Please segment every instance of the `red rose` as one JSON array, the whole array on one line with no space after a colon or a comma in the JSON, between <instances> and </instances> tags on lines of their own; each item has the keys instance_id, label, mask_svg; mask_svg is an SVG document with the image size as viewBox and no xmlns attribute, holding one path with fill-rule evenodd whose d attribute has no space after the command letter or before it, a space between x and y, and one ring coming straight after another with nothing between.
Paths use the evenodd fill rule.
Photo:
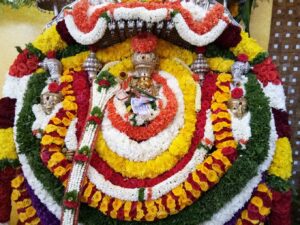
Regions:
<instances>
[{"instance_id":1,"label":"red rose","mask_svg":"<svg viewBox=\"0 0 300 225\"><path fill-rule=\"evenodd\" d=\"M246 63L244 62L248 62L248 56L245 54L239 54L237 57L238 61Z\"/></svg>"},{"instance_id":2,"label":"red rose","mask_svg":"<svg viewBox=\"0 0 300 225\"><path fill-rule=\"evenodd\" d=\"M73 201L64 200L63 204L64 204L65 207L73 209L77 208L78 204L77 202Z\"/></svg>"},{"instance_id":3,"label":"red rose","mask_svg":"<svg viewBox=\"0 0 300 225\"><path fill-rule=\"evenodd\" d=\"M49 84L48 89L50 92L54 93L58 93L60 91L60 87L58 83L54 82L53 82Z\"/></svg>"},{"instance_id":4,"label":"red rose","mask_svg":"<svg viewBox=\"0 0 300 225\"><path fill-rule=\"evenodd\" d=\"M101 79L103 80L101 80L98 82L99 86L103 86L106 87L110 86L110 82L107 80Z\"/></svg>"},{"instance_id":5,"label":"red rose","mask_svg":"<svg viewBox=\"0 0 300 225\"><path fill-rule=\"evenodd\" d=\"M242 88L234 88L231 93L232 98L237 99L241 98L242 97L244 93Z\"/></svg>"},{"instance_id":6,"label":"red rose","mask_svg":"<svg viewBox=\"0 0 300 225\"><path fill-rule=\"evenodd\" d=\"M56 58L56 51L48 51L47 54L47 58L51 59L52 58Z\"/></svg>"},{"instance_id":7,"label":"red rose","mask_svg":"<svg viewBox=\"0 0 300 225\"><path fill-rule=\"evenodd\" d=\"M231 147L225 147L227 148L223 148L222 151L223 155L225 155L231 162L235 161L236 157L237 157L237 153L235 149Z\"/></svg>"},{"instance_id":8,"label":"red rose","mask_svg":"<svg viewBox=\"0 0 300 225\"><path fill-rule=\"evenodd\" d=\"M38 62L35 58L31 58L27 60L26 64L30 72L31 72L35 71L38 67Z\"/></svg>"},{"instance_id":9,"label":"red rose","mask_svg":"<svg viewBox=\"0 0 300 225\"><path fill-rule=\"evenodd\" d=\"M17 68L19 75L24 75L28 74L28 69L25 63L19 63L18 65L17 63Z\"/></svg>"},{"instance_id":10,"label":"red rose","mask_svg":"<svg viewBox=\"0 0 300 225\"><path fill-rule=\"evenodd\" d=\"M90 121L94 122L99 125L100 125L102 120L98 117L96 116L90 116L88 119L88 121Z\"/></svg>"},{"instance_id":11,"label":"red rose","mask_svg":"<svg viewBox=\"0 0 300 225\"><path fill-rule=\"evenodd\" d=\"M251 220L255 220L259 219L260 215L259 216L259 211L257 207L257 206L254 205L250 203L247 208L248 211L248 215Z\"/></svg>"},{"instance_id":12,"label":"red rose","mask_svg":"<svg viewBox=\"0 0 300 225\"><path fill-rule=\"evenodd\" d=\"M82 154L77 154L74 156L74 160L76 161L85 162L89 159L88 158L86 155Z\"/></svg>"}]
</instances>

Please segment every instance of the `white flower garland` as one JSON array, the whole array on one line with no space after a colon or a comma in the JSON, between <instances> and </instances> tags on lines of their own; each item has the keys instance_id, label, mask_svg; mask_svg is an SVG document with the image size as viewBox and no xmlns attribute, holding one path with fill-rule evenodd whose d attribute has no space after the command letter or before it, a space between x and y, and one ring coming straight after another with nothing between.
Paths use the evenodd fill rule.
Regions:
<instances>
[{"instance_id":1,"label":"white flower garland","mask_svg":"<svg viewBox=\"0 0 300 225\"><path fill-rule=\"evenodd\" d=\"M282 85L276 85L269 82L268 85L263 88L263 91L265 95L269 98L270 102L270 107L272 107L281 110L286 111L286 98L283 87Z\"/></svg>"},{"instance_id":2,"label":"white flower garland","mask_svg":"<svg viewBox=\"0 0 300 225\"><path fill-rule=\"evenodd\" d=\"M65 139L65 144L68 150L76 150L78 146L78 142L76 134L76 126L78 119L79 118L74 118L71 122L66 134Z\"/></svg>"},{"instance_id":3,"label":"white flower garland","mask_svg":"<svg viewBox=\"0 0 300 225\"><path fill-rule=\"evenodd\" d=\"M67 15L66 17L65 15L65 20L66 26L69 32L74 39L79 43L85 45L90 45L95 43L103 37L105 33L107 26L107 22L105 18L99 18L95 26L91 32L85 33L79 30L76 25L74 21L73 16L69 15Z\"/></svg>"},{"instance_id":4,"label":"white flower garland","mask_svg":"<svg viewBox=\"0 0 300 225\"><path fill-rule=\"evenodd\" d=\"M206 10L202 7L200 5L196 4L192 1L181 1L180 3L182 7L190 12L192 16L195 21L201 21L204 17L205 19L206 13L207 15L207 10Z\"/></svg>"},{"instance_id":5,"label":"white flower garland","mask_svg":"<svg viewBox=\"0 0 300 225\"><path fill-rule=\"evenodd\" d=\"M209 108L206 112L206 123L204 129L204 133L203 137L201 141L202 144L208 146L208 147L212 147L214 143L215 139L215 135L214 134L212 122L211 115L211 111ZM207 143L207 141L208 140L212 143Z\"/></svg>"},{"instance_id":6,"label":"white flower garland","mask_svg":"<svg viewBox=\"0 0 300 225\"><path fill-rule=\"evenodd\" d=\"M239 142L242 141L243 143L243 141L247 142L250 139L251 135L251 129L250 124L251 116L250 112L248 112L241 118L240 119L234 116L230 110L227 111L230 113L232 122L232 130L234 139ZM244 144L242 143L241 143L242 145Z\"/></svg>"},{"instance_id":7,"label":"white flower garland","mask_svg":"<svg viewBox=\"0 0 300 225\"><path fill-rule=\"evenodd\" d=\"M258 171L258 175L252 178L240 192L227 203L217 212L213 215L211 219L201 224L202 225L222 225L231 219L235 212L241 209L251 197L254 189L261 181L263 172L268 169L272 161L273 156L275 151L276 143L278 136L276 132L275 122L273 116L272 117L270 123L270 127L269 148L268 155L264 162L259 166Z\"/></svg>"},{"instance_id":8,"label":"white flower garland","mask_svg":"<svg viewBox=\"0 0 300 225\"><path fill-rule=\"evenodd\" d=\"M173 91L176 97L178 104L178 110L175 117L173 122L165 129L159 133L155 136L145 141L141 142L137 142L131 139L125 134L116 129L108 118L106 112L103 119L102 128L103 136L109 148L114 152L121 156L133 161L140 161L144 162L152 159L156 157L164 151L168 149L173 140L179 133L179 129L183 126L184 122L184 104L183 95L177 81L173 76L166 72L160 70L160 75L166 79L168 85Z\"/></svg>"},{"instance_id":9,"label":"white flower garland","mask_svg":"<svg viewBox=\"0 0 300 225\"><path fill-rule=\"evenodd\" d=\"M5 80L2 92L3 96L4 97L8 97L14 99L20 99L23 95L24 90L28 87L27 86L28 81L32 75L32 74L21 77L17 77L7 74L5 78Z\"/></svg>"},{"instance_id":10,"label":"white flower garland","mask_svg":"<svg viewBox=\"0 0 300 225\"><path fill-rule=\"evenodd\" d=\"M157 9L153 10L149 10L144 7L139 7L131 8L119 7L121 8L116 8L113 13L113 16L116 21L121 20L135 20L139 19L144 21L148 23L157 23L162 21L166 19L168 15L168 9L164 8Z\"/></svg>"},{"instance_id":11,"label":"white flower garland","mask_svg":"<svg viewBox=\"0 0 300 225\"><path fill-rule=\"evenodd\" d=\"M200 35L191 30L180 13L177 13L173 18L174 24L175 22L175 27L178 33L182 39L193 45L198 46L204 46L209 44L216 40L221 34L225 29L227 27L227 23L223 20L219 20L218 24L214 27L208 32L204 34Z\"/></svg>"},{"instance_id":12,"label":"white flower garland","mask_svg":"<svg viewBox=\"0 0 300 225\"><path fill-rule=\"evenodd\" d=\"M152 199L157 199L166 194L181 183L185 181L193 170L195 170L195 167L203 161L207 152L205 149L201 148L196 150L193 156L190 161L186 164L184 168L165 180L149 188L145 188L145 200L150 200L146 198L151 188L152 195ZM88 170L88 176L91 182L95 184L98 190L100 190L104 193L108 195L122 200L131 201L139 201L139 188L126 188L118 186L113 184L109 181L105 179L103 175L99 173L96 169L90 166Z\"/></svg>"}]
</instances>

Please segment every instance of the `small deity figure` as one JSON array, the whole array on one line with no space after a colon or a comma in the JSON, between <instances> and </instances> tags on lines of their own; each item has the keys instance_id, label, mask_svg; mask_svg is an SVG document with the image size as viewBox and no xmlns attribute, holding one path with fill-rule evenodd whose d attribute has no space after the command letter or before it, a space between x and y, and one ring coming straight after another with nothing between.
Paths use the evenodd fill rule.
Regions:
<instances>
[{"instance_id":1,"label":"small deity figure","mask_svg":"<svg viewBox=\"0 0 300 225\"><path fill-rule=\"evenodd\" d=\"M135 125L144 125L148 121L154 118L158 113L158 107L157 102L159 95L160 86L153 81L152 76L155 72L158 64L158 58L154 52L157 44L157 37L149 33L143 33L133 38L132 43L132 48L134 49L134 53L132 57L132 61L134 66L134 71L128 74L128 78L123 81L122 85L122 90L118 93L117 97L123 100L126 106L129 110L129 120Z\"/></svg>"},{"instance_id":2,"label":"small deity figure","mask_svg":"<svg viewBox=\"0 0 300 225\"><path fill-rule=\"evenodd\" d=\"M231 111L234 116L240 119L247 113L247 102L245 97L240 97L242 98L236 98L238 99L233 98L229 100L228 105Z\"/></svg>"}]
</instances>

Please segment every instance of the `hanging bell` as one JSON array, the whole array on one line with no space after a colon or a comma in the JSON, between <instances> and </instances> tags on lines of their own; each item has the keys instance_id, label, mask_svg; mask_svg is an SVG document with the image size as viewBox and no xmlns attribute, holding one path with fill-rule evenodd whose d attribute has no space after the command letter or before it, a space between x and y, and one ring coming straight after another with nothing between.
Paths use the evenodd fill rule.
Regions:
<instances>
[{"instance_id":1,"label":"hanging bell","mask_svg":"<svg viewBox=\"0 0 300 225\"><path fill-rule=\"evenodd\" d=\"M199 53L196 60L195 60L191 66L191 70L196 74L201 75L199 76L204 76L208 71L209 73L209 66L206 59L205 58L202 53Z\"/></svg>"},{"instance_id":2,"label":"hanging bell","mask_svg":"<svg viewBox=\"0 0 300 225\"><path fill-rule=\"evenodd\" d=\"M83 66L85 70L86 71L87 71L89 75L89 79L92 80L96 77L97 73L99 72L102 67L102 65L96 57L96 53L91 51L89 55L85 61L84 60Z\"/></svg>"}]
</instances>

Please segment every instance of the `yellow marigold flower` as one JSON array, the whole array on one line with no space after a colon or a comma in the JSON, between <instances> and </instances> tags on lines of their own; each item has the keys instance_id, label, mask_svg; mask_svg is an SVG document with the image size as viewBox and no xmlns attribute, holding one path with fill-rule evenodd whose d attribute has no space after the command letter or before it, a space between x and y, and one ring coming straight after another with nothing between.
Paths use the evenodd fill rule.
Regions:
<instances>
[{"instance_id":1,"label":"yellow marigold flower","mask_svg":"<svg viewBox=\"0 0 300 225\"><path fill-rule=\"evenodd\" d=\"M11 195L11 199L14 201L17 201L21 195L20 191L15 189L14 188Z\"/></svg>"},{"instance_id":2,"label":"yellow marigold flower","mask_svg":"<svg viewBox=\"0 0 300 225\"><path fill-rule=\"evenodd\" d=\"M285 137L283 138L279 138L276 143L276 148L272 163L268 171L270 175L271 174L277 176L285 180L287 180L291 177L292 171L292 152L290 144L289 139Z\"/></svg>"},{"instance_id":3,"label":"yellow marigold flower","mask_svg":"<svg viewBox=\"0 0 300 225\"><path fill-rule=\"evenodd\" d=\"M51 119L55 125L57 125L61 123L61 120L59 118L55 117L54 117Z\"/></svg>"},{"instance_id":4,"label":"yellow marigold flower","mask_svg":"<svg viewBox=\"0 0 300 225\"><path fill-rule=\"evenodd\" d=\"M67 128L65 127L58 127L57 132L61 137L65 137L67 132Z\"/></svg>"},{"instance_id":5,"label":"yellow marigold flower","mask_svg":"<svg viewBox=\"0 0 300 225\"><path fill-rule=\"evenodd\" d=\"M212 170L211 171L210 169L208 174L206 174L207 179L211 182L214 183L216 183L219 179L216 172Z\"/></svg>"},{"instance_id":6,"label":"yellow marigold flower","mask_svg":"<svg viewBox=\"0 0 300 225\"><path fill-rule=\"evenodd\" d=\"M51 145L49 144L53 143L53 137L49 135L45 135L42 137L41 144L44 145Z\"/></svg>"},{"instance_id":7,"label":"yellow marigold flower","mask_svg":"<svg viewBox=\"0 0 300 225\"><path fill-rule=\"evenodd\" d=\"M71 124L71 120L65 117L64 117L62 121L62 122L65 126L69 126Z\"/></svg>"},{"instance_id":8,"label":"yellow marigold flower","mask_svg":"<svg viewBox=\"0 0 300 225\"><path fill-rule=\"evenodd\" d=\"M108 210L108 205L110 201L110 197L106 195L103 197L103 199L100 205L100 211L104 213Z\"/></svg>"},{"instance_id":9,"label":"yellow marigold flower","mask_svg":"<svg viewBox=\"0 0 300 225\"><path fill-rule=\"evenodd\" d=\"M192 178L195 183L199 184L200 183L200 179L196 172L193 172L192 174Z\"/></svg>"},{"instance_id":10,"label":"yellow marigold flower","mask_svg":"<svg viewBox=\"0 0 300 225\"><path fill-rule=\"evenodd\" d=\"M69 75L69 72L67 75L63 75L60 79L61 82L68 82L69 83L73 81L73 76L71 75ZM69 87L68 85L67 87Z\"/></svg>"},{"instance_id":11,"label":"yellow marigold flower","mask_svg":"<svg viewBox=\"0 0 300 225\"><path fill-rule=\"evenodd\" d=\"M221 57L217 57L213 58L208 58L207 61L209 66L211 70L222 72L228 72L230 71L232 66L234 62L234 61L230 59L226 59Z\"/></svg>"},{"instance_id":12,"label":"yellow marigold flower","mask_svg":"<svg viewBox=\"0 0 300 225\"><path fill-rule=\"evenodd\" d=\"M223 175L224 172L218 164L212 164L212 169L216 172L219 177Z\"/></svg>"},{"instance_id":13,"label":"yellow marigold flower","mask_svg":"<svg viewBox=\"0 0 300 225\"><path fill-rule=\"evenodd\" d=\"M51 157L48 162L48 167L52 167L58 163L59 162L63 160L64 158L65 160L65 156L60 152L57 152L53 154L52 153Z\"/></svg>"},{"instance_id":14,"label":"yellow marigold flower","mask_svg":"<svg viewBox=\"0 0 300 225\"><path fill-rule=\"evenodd\" d=\"M255 196L251 199L251 203L258 207L259 208L261 208L263 205L263 200L259 197Z\"/></svg>"},{"instance_id":15,"label":"yellow marigold flower","mask_svg":"<svg viewBox=\"0 0 300 225\"><path fill-rule=\"evenodd\" d=\"M132 202L130 201L125 201L124 207L123 211L124 209L124 219L127 220L131 219L130 215L129 215L131 210Z\"/></svg>"},{"instance_id":16,"label":"yellow marigold flower","mask_svg":"<svg viewBox=\"0 0 300 225\"><path fill-rule=\"evenodd\" d=\"M18 217L21 222L25 222L28 218L29 217L25 214L27 213L20 213L19 212Z\"/></svg>"},{"instance_id":17,"label":"yellow marigold flower","mask_svg":"<svg viewBox=\"0 0 300 225\"><path fill-rule=\"evenodd\" d=\"M227 73L222 73L217 77L217 81L222 82L231 82L232 80L232 75ZM226 87L228 86L223 86Z\"/></svg>"},{"instance_id":18,"label":"yellow marigold flower","mask_svg":"<svg viewBox=\"0 0 300 225\"><path fill-rule=\"evenodd\" d=\"M149 201L145 201L145 205L147 210L147 214L145 215L145 219L148 221L153 221L155 219L157 211L157 209L156 205L155 205L153 200Z\"/></svg>"},{"instance_id":19,"label":"yellow marigold flower","mask_svg":"<svg viewBox=\"0 0 300 225\"><path fill-rule=\"evenodd\" d=\"M222 121L224 122L219 122L213 125L213 130L216 132L220 131L225 128L230 128L231 126L231 124L227 122L226 122Z\"/></svg>"},{"instance_id":20,"label":"yellow marigold flower","mask_svg":"<svg viewBox=\"0 0 300 225\"><path fill-rule=\"evenodd\" d=\"M37 38L33 43L32 41L33 46L37 48L43 52L45 54L50 51L55 51L63 49L67 47L67 45L61 38L56 29L56 28L55 24L48 29L46 30L39 36Z\"/></svg>"},{"instance_id":21,"label":"yellow marigold flower","mask_svg":"<svg viewBox=\"0 0 300 225\"><path fill-rule=\"evenodd\" d=\"M88 199L90 196L94 185L91 183L89 183L87 187L84 191L83 195L84 199Z\"/></svg>"},{"instance_id":22,"label":"yellow marigold flower","mask_svg":"<svg viewBox=\"0 0 300 225\"><path fill-rule=\"evenodd\" d=\"M183 194L184 191L182 187L182 184L178 186L172 190L172 191L175 196L179 196Z\"/></svg>"},{"instance_id":23,"label":"yellow marigold flower","mask_svg":"<svg viewBox=\"0 0 300 225\"><path fill-rule=\"evenodd\" d=\"M63 145L64 144L64 140L63 139L58 137L54 137L53 139L53 143L57 145Z\"/></svg>"},{"instance_id":24,"label":"yellow marigold flower","mask_svg":"<svg viewBox=\"0 0 300 225\"><path fill-rule=\"evenodd\" d=\"M270 212L271 211L270 208L264 207L264 206L261 208L259 208L259 213L264 216L267 216Z\"/></svg>"},{"instance_id":25,"label":"yellow marigold flower","mask_svg":"<svg viewBox=\"0 0 300 225\"><path fill-rule=\"evenodd\" d=\"M171 198L173 197L169 195L167 197L166 204L168 208L169 209L171 214L172 214L172 211L173 213L176 207L176 204L175 199Z\"/></svg>"},{"instance_id":26,"label":"yellow marigold flower","mask_svg":"<svg viewBox=\"0 0 300 225\"><path fill-rule=\"evenodd\" d=\"M24 181L24 177L20 175L18 176L11 181L11 186L14 188L18 188L22 185Z\"/></svg>"},{"instance_id":27,"label":"yellow marigold flower","mask_svg":"<svg viewBox=\"0 0 300 225\"><path fill-rule=\"evenodd\" d=\"M257 191L262 192L268 192L269 190L266 184L264 183L262 183L258 185Z\"/></svg>"},{"instance_id":28,"label":"yellow marigold flower","mask_svg":"<svg viewBox=\"0 0 300 225\"><path fill-rule=\"evenodd\" d=\"M25 208L31 205L31 200L29 199L23 199L25 200L16 202L17 209L18 208Z\"/></svg>"},{"instance_id":29,"label":"yellow marigold flower","mask_svg":"<svg viewBox=\"0 0 300 225\"><path fill-rule=\"evenodd\" d=\"M213 163L213 159L212 156L208 156L205 160L205 163L212 164Z\"/></svg>"},{"instance_id":30,"label":"yellow marigold flower","mask_svg":"<svg viewBox=\"0 0 300 225\"><path fill-rule=\"evenodd\" d=\"M209 189L208 183L206 182L200 182L199 184L202 191L205 192Z\"/></svg>"},{"instance_id":31,"label":"yellow marigold flower","mask_svg":"<svg viewBox=\"0 0 300 225\"><path fill-rule=\"evenodd\" d=\"M185 181L184 184L185 189L188 191L192 191L193 189L192 185L187 181Z\"/></svg>"},{"instance_id":32,"label":"yellow marigold flower","mask_svg":"<svg viewBox=\"0 0 300 225\"><path fill-rule=\"evenodd\" d=\"M211 109L214 110L220 109L223 110L227 110L227 108L226 104L222 103L213 102L211 106Z\"/></svg>"},{"instance_id":33,"label":"yellow marigold flower","mask_svg":"<svg viewBox=\"0 0 300 225\"><path fill-rule=\"evenodd\" d=\"M57 130L57 126L52 124L48 124L45 129L46 134L47 133L50 133Z\"/></svg>"},{"instance_id":34,"label":"yellow marigold flower","mask_svg":"<svg viewBox=\"0 0 300 225\"><path fill-rule=\"evenodd\" d=\"M65 110L77 110L77 104L74 102L67 100L69 99L64 99L63 103L62 101L63 107Z\"/></svg>"},{"instance_id":35,"label":"yellow marigold flower","mask_svg":"<svg viewBox=\"0 0 300 225\"><path fill-rule=\"evenodd\" d=\"M161 197L160 199L156 199L155 202L158 206L158 210L156 215L158 219L162 219L167 217L168 215L168 214L163 204L162 203Z\"/></svg>"},{"instance_id":36,"label":"yellow marigold flower","mask_svg":"<svg viewBox=\"0 0 300 225\"><path fill-rule=\"evenodd\" d=\"M236 225L243 225L242 220L240 219L238 219Z\"/></svg>"},{"instance_id":37,"label":"yellow marigold flower","mask_svg":"<svg viewBox=\"0 0 300 225\"><path fill-rule=\"evenodd\" d=\"M144 212L142 208L142 202L137 202L136 210L137 212L136 218L138 221L142 219L144 216Z\"/></svg>"},{"instance_id":38,"label":"yellow marigold flower","mask_svg":"<svg viewBox=\"0 0 300 225\"><path fill-rule=\"evenodd\" d=\"M5 129L0 129L0 150L1 148L0 155L0 160L3 159L16 159L17 157L14 140L13 137L13 128L9 128Z\"/></svg>"},{"instance_id":39,"label":"yellow marigold flower","mask_svg":"<svg viewBox=\"0 0 300 225\"><path fill-rule=\"evenodd\" d=\"M216 140L219 141L229 137L233 137L233 136L232 132L224 132L220 134L217 134L216 136Z\"/></svg>"},{"instance_id":40,"label":"yellow marigold flower","mask_svg":"<svg viewBox=\"0 0 300 225\"><path fill-rule=\"evenodd\" d=\"M242 39L241 41L236 47L232 48L231 49L231 50L236 56L240 54L246 54L251 62L258 54L264 51L262 47L260 47L256 41L252 38L250 38L248 33L244 31L242 31L241 34Z\"/></svg>"},{"instance_id":41,"label":"yellow marigold flower","mask_svg":"<svg viewBox=\"0 0 300 225\"><path fill-rule=\"evenodd\" d=\"M213 121L219 118L224 119L232 120L231 119L229 113L225 112L220 112L217 114L212 114L211 118Z\"/></svg>"},{"instance_id":42,"label":"yellow marigold flower","mask_svg":"<svg viewBox=\"0 0 300 225\"><path fill-rule=\"evenodd\" d=\"M34 217L33 216L36 214L36 210L31 206L27 208L26 209L26 214L28 218Z\"/></svg>"},{"instance_id":43,"label":"yellow marigold flower","mask_svg":"<svg viewBox=\"0 0 300 225\"><path fill-rule=\"evenodd\" d=\"M93 202L97 202L97 204L101 201L102 197L102 195L100 191L96 191L93 196L92 199Z\"/></svg>"},{"instance_id":44,"label":"yellow marigold flower","mask_svg":"<svg viewBox=\"0 0 300 225\"><path fill-rule=\"evenodd\" d=\"M216 144L216 147L221 149L227 147L231 147L236 148L237 144L235 140L230 140ZM229 126L230 128L230 125Z\"/></svg>"},{"instance_id":45,"label":"yellow marigold flower","mask_svg":"<svg viewBox=\"0 0 300 225\"><path fill-rule=\"evenodd\" d=\"M70 120L74 119L75 117L75 115L68 111L67 110L66 114Z\"/></svg>"},{"instance_id":46,"label":"yellow marigold flower","mask_svg":"<svg viewBox=\"0 0 300 225\"><path fill-rule=\"evenodd\" d=\"M60 177L64 175L66 173L66 169L64 167L60 166L59 166L55 168L53 172L56 177Z\"/></svg>"}]
</instances>

